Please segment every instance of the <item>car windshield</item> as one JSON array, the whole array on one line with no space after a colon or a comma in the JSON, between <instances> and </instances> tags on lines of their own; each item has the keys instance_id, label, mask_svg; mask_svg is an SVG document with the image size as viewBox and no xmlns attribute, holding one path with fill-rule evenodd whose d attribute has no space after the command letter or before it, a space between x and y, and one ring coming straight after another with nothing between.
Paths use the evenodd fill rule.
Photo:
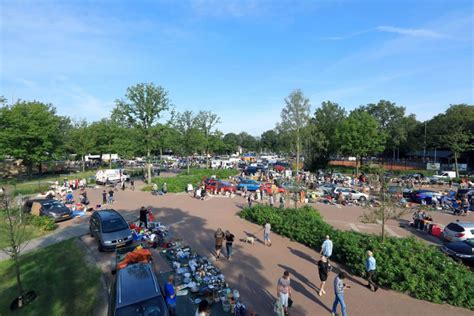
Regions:
<instances>
[{"instance_id":1,"label":"car windshield","mask_svg":"<svg viewBox=\"0 0 474 316\"><path fill-rule=\"evenodd\" d=\"M161 316L167 315L164 302L162 297L156 297L151 299L120 308L116 312L115 316L136 316L134 315L141 316Z\"/></svg>"},{"instance_id":2,"label":"car windshield","mask_svg":"<svg viewBox=\"0 0 474 316\"><path fill-rule=\"evenodd\" d=\"M128 226L126 222L121 218L113 218L102 222L102 231L105 233L109 233L126 229Z\"/></svg>"},{"instance_id":3,"label":"car windshield","mask_svg":"<svg viewBox=\"0 0 474 316\"><path fill-rule=\"evenodd\" d=\"M46 210L51 210L60 209L65 207L65 205L60 202L56 201L52 201L54 202L47 202L42 204L43 209Z\"/></svg>"}]
</instances>

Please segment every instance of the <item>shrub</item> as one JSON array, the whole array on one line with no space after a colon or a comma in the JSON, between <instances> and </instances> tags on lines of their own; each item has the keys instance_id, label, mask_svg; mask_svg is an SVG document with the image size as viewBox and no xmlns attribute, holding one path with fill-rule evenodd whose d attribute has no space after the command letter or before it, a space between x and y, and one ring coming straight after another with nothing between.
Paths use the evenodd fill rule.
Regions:
<instances>
[{"instance_id":1,"label":"shrub","mask_svg":"<svg viewBox=\"0 0 474 316\"><path fill-rule=\"evenodd\" d=\"M386 238L384 244L379 236L349 231L343 231L337 230L325 222L317 210L308 206L297 209L281 209L258 205L251 208L245 208L240 212L240 216L262 226L267 219L272 226L272 230L282 235L304 244L319 251L326 234L330 235L334 245L332 259L345 265L354 275L363 276L365 269L366 250L372 250L377 260L377 279L379 284L397 291L408 294L416 298L438 303L445 303L474 310L474 274L461 264L456 262L435 248L413 238L400 238L390 237Z\"/></svg>"},{"instance_id":2,"label":"shrub","mask_svg":"<svg viewBox=\"0 0 474 316\"><path fill-rule=\"evenodd\" d=\"M51 231L56 229L58 225L53 221L55 220L47 216L38 216L30 215L30 216L29 220L31 225L35 226L45 231Z\"/></svg>"}]
</instances>

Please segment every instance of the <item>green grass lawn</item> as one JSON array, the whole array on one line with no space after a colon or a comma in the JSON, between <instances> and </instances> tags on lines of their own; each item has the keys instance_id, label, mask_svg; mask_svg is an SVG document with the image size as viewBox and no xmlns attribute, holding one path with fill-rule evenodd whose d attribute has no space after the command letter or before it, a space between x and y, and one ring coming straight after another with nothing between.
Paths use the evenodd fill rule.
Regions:
<instances>
[{"instance_id":1,"label":"green grass lawn","mask_svg":"<svg viewBox=\"0 0 474 316\"><path fill-rule=\"evenodd\" d=\"M3 216L0 216L0 249L3 249L9 246L9 230L8 225ZM25 233L27 237L26 240L30 240L44 235L50 233L49 231L46 231L38 227L31 225L27 225L25 228Z\"/></svg>"},{"instance_id":2,"label":"green grass lawn","mask_svg":"<svg viewBox=\"0 0 474 316\"><path fill-rule=\"evenodd\" d=\"M210 177L214 175L218 178L224 180L231 176L237 175L238 171L234 169L191 169L189 176L186 170L174 177L170 177L166 178L156 177L152 179L152 182L158 184L159 189L162 189L163 183L167 183L168 192L172 193L185 192L187 184L191 184L195 186L200 183L203 178ZM147 186L143 188L143 191L151 191L152 186Z\"/></svg>"},{"instance_id":3,"label":"green grass lawn","mask_svg":"<svg viewBox=\"0 0 474 316\"><path fill-rule=\"evenodd\" d=\"M13 262L9 260L0 262L0 315L92 315L94 308L97 304L100 287L100 270L95 266L90 266L84 259L85 253L74 238L48 247L20 256L21 270L23 283L25 291L34 290L38 298L20 311L13 312L9 310L10 303L17 296L16 287L16 281Z\"/></svg>"}]
</instances>

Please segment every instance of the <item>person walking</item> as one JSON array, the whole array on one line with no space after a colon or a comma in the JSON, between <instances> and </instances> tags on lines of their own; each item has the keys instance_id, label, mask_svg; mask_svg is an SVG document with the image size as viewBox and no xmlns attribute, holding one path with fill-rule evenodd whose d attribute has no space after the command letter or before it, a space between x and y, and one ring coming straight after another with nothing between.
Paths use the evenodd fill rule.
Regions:
<instances>
[{"instance_id":1,"label":"person walking","mask_svg":"<svg viewBox=\"0 0 474 316\"><path fill-rule=\"evenodd\" d=\"M329 258L331 257L333 249L333 243L330 239L330 236L328 235L325 236L325 240L323 243L321 247L321 254L327 258L327 259L329 263Z\"/></svg>"},{"instance_id":2,"label":"person walking","mask_svg":"<svg viewBox=\"0 0 474 316\"><path fill-rule=\"evenodd\" d=\"M372 290L372 286L374 292L378 290L378 287L373 279L374 279L376 271L376 261L373 255L372 251L367 251L367 258L365 264L367 276L368 283L367 287L371 290Z\"/></svg>"},{"instance_id":3,"label":"person walking","mask_svg":"<svg viewBox=\"0 0 474 316\"><path fill-rule=\"evenodd\" d=\"M326 293L324 289L325 284L328 278L329 266L327 258L323 255L319 261L318 262L318 269L320 281L321 281L320 286L319 296L321 296Z\"/></svg>"},{"instance_id":4,"label":"person walking","mask_svg":"<svg viewBox=\"0 0 474 316\"><path fill-rule=\"evenodd\" d=\"M225 235L221 228L218 228L214 235L215 239L215 246L216 256L216 260L219 260L221 251L223 245L223 241L225 237Z\"/></svg>"},{"instance_id":5,"label":"person walking","mask_svg":"<svg viewBox=\"0 0 474 316\"><path fill-rule=\"evenodd\" d=\"M165 285L165 297L168 308L169 314L171 316L176 316L176 302L177 304L176 290L174 284L174 277L175 276L171 275L168 278L167 282Z\"/></svg>"},{"instance_id":6,"label":"person walking","mask_svg":"<svg viewBox=\"0 0 474 316\"><path fill-rule=\"evenodd\" d=\"M264 244L267 246L271 246L271 244L272 244L270 239L271 225L268 220L266 220L263 231L264 235Z\"/></svg>"},{"instance_id":7,"label":"person walking","mask_svg":"<svg viewBox=\"0 0 474 316\"><path fill-rule=\"evenodd\" d=\"M135 190L134 181L133 179L130 179L130 187L133 192Z\"/></svg>"},{"instance_id":8,"label":"person walking","mask_svg":"<svg viewBox=\"0 0 474 316\"><path fill-rule=\"evenodd\" d=\"M290 282L289 272L285 270L282 277L279 278L277 285L277 296L280 302L280 303L283 307L285 315L288 315L288 302L292 295L291 291Z\"/></svg>"},{"instance_id":9,"label":"person walking","mask_svg":"<svg viewBox=\"0 0 474 316\"><path fill-rule=\"evenodd\" d=\"M269 203L270 207L273 207L274 205L274 197L273 193L270 193L269 199Z\"/></svg>"},{"instance_id":10,"label":"person walking","mask_svg":"<svg viewBox=\"0 0 474 316\"><path fill-rule=\"evenodd\" d=\"M251 208L252 208L252 194L249 194L248 198L247 199L248 203L248 207Z\"/></svg>"},{"instance_id":11,"label":"person walking","mask_svg":"<svg viewBox=\"0 0 474 316\"><path fill-rule=\"evenodd\" d=\"M344 290L351 287L346 285L343 281L346 277L346 273L344 272L340 272L336 277L334 280L334 284L335 298L332 309L332 316L335 316L336 314L338 304L341 304L342 316L347 316L346 307L344 299Z\"/></svg>"},{"instance_id":12,"label":"person walking","mask_svg":"<svg viewBox=\"0 0 474 316\"><path fill-rule=\"evenodd\" d=\"M226 247L227 259L230 260L233 250L233 244L235 236L228 230L227 229L225 233Z\"/></svg>"},{"instance_id":13,"label":"person walking","mask_svg":"<svg viewBox=\"0 0 474 316\"><path fill-rule=\"evenodd\" d=\"M103 190L102 195L102 203L104 206L107 202L107 194L106 190Z\"/></svg>"},{"instance_id":14,"label":"person walking","mask_svg":"<svg viewBox=\"0 0 474 316\"><path fill-rule=\"evenodd\" d=\"M125 181L123 180L122 179L121 186L122 191L124 191L126 187Z\"/></svg>"},{"instance_id":15,"label":"person walking","mask_svg":"<svg viewBox=\"0 0 474 316\"><path fill-rule=\"evenodd\" d=\"M111 188L108 192L108 202L109 204L113 204L114 200L114 192Z\"/></svg>"}]
</instances>

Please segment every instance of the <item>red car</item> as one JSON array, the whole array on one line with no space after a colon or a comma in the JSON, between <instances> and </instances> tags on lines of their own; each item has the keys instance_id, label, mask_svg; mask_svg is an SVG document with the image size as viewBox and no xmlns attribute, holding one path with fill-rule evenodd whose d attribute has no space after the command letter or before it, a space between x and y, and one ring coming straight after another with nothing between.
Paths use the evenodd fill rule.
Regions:
<instances>
[{"instance_id":1,"label":"red car","mask_svg":"<svg viewBox=\"0 0 474 316\"><path fill-rule=\"evenodd\" d=\"M206 184L205 189L212 192L214 191L217 192L231 192L235 193L237 189L236 190L236 186L231 183L218 180L219 181L212 181Z\"/></svg>"},{"instance_id":2,"label":"red car","mask_svg":"<svg viewBox=\"0 0 474 316\"><path fill-rule=\"evenodd\" d=\"M263 191L268 194L272 193L272 183L262 183L260 187L260 190ZM277 192L280 193L285 193L285 189L277 186Z\"/></svg>"},{"instance_id":3,"label":"red car","mask_svg":"<svg viewBox=\"0 0 474 316\"><path fill-rule=\"evenodd\" d=\"M274 168L277 172L280 172L285 170L286 168L283 166L279 165L275 165Z\"/></svg>"}]
</instances>

